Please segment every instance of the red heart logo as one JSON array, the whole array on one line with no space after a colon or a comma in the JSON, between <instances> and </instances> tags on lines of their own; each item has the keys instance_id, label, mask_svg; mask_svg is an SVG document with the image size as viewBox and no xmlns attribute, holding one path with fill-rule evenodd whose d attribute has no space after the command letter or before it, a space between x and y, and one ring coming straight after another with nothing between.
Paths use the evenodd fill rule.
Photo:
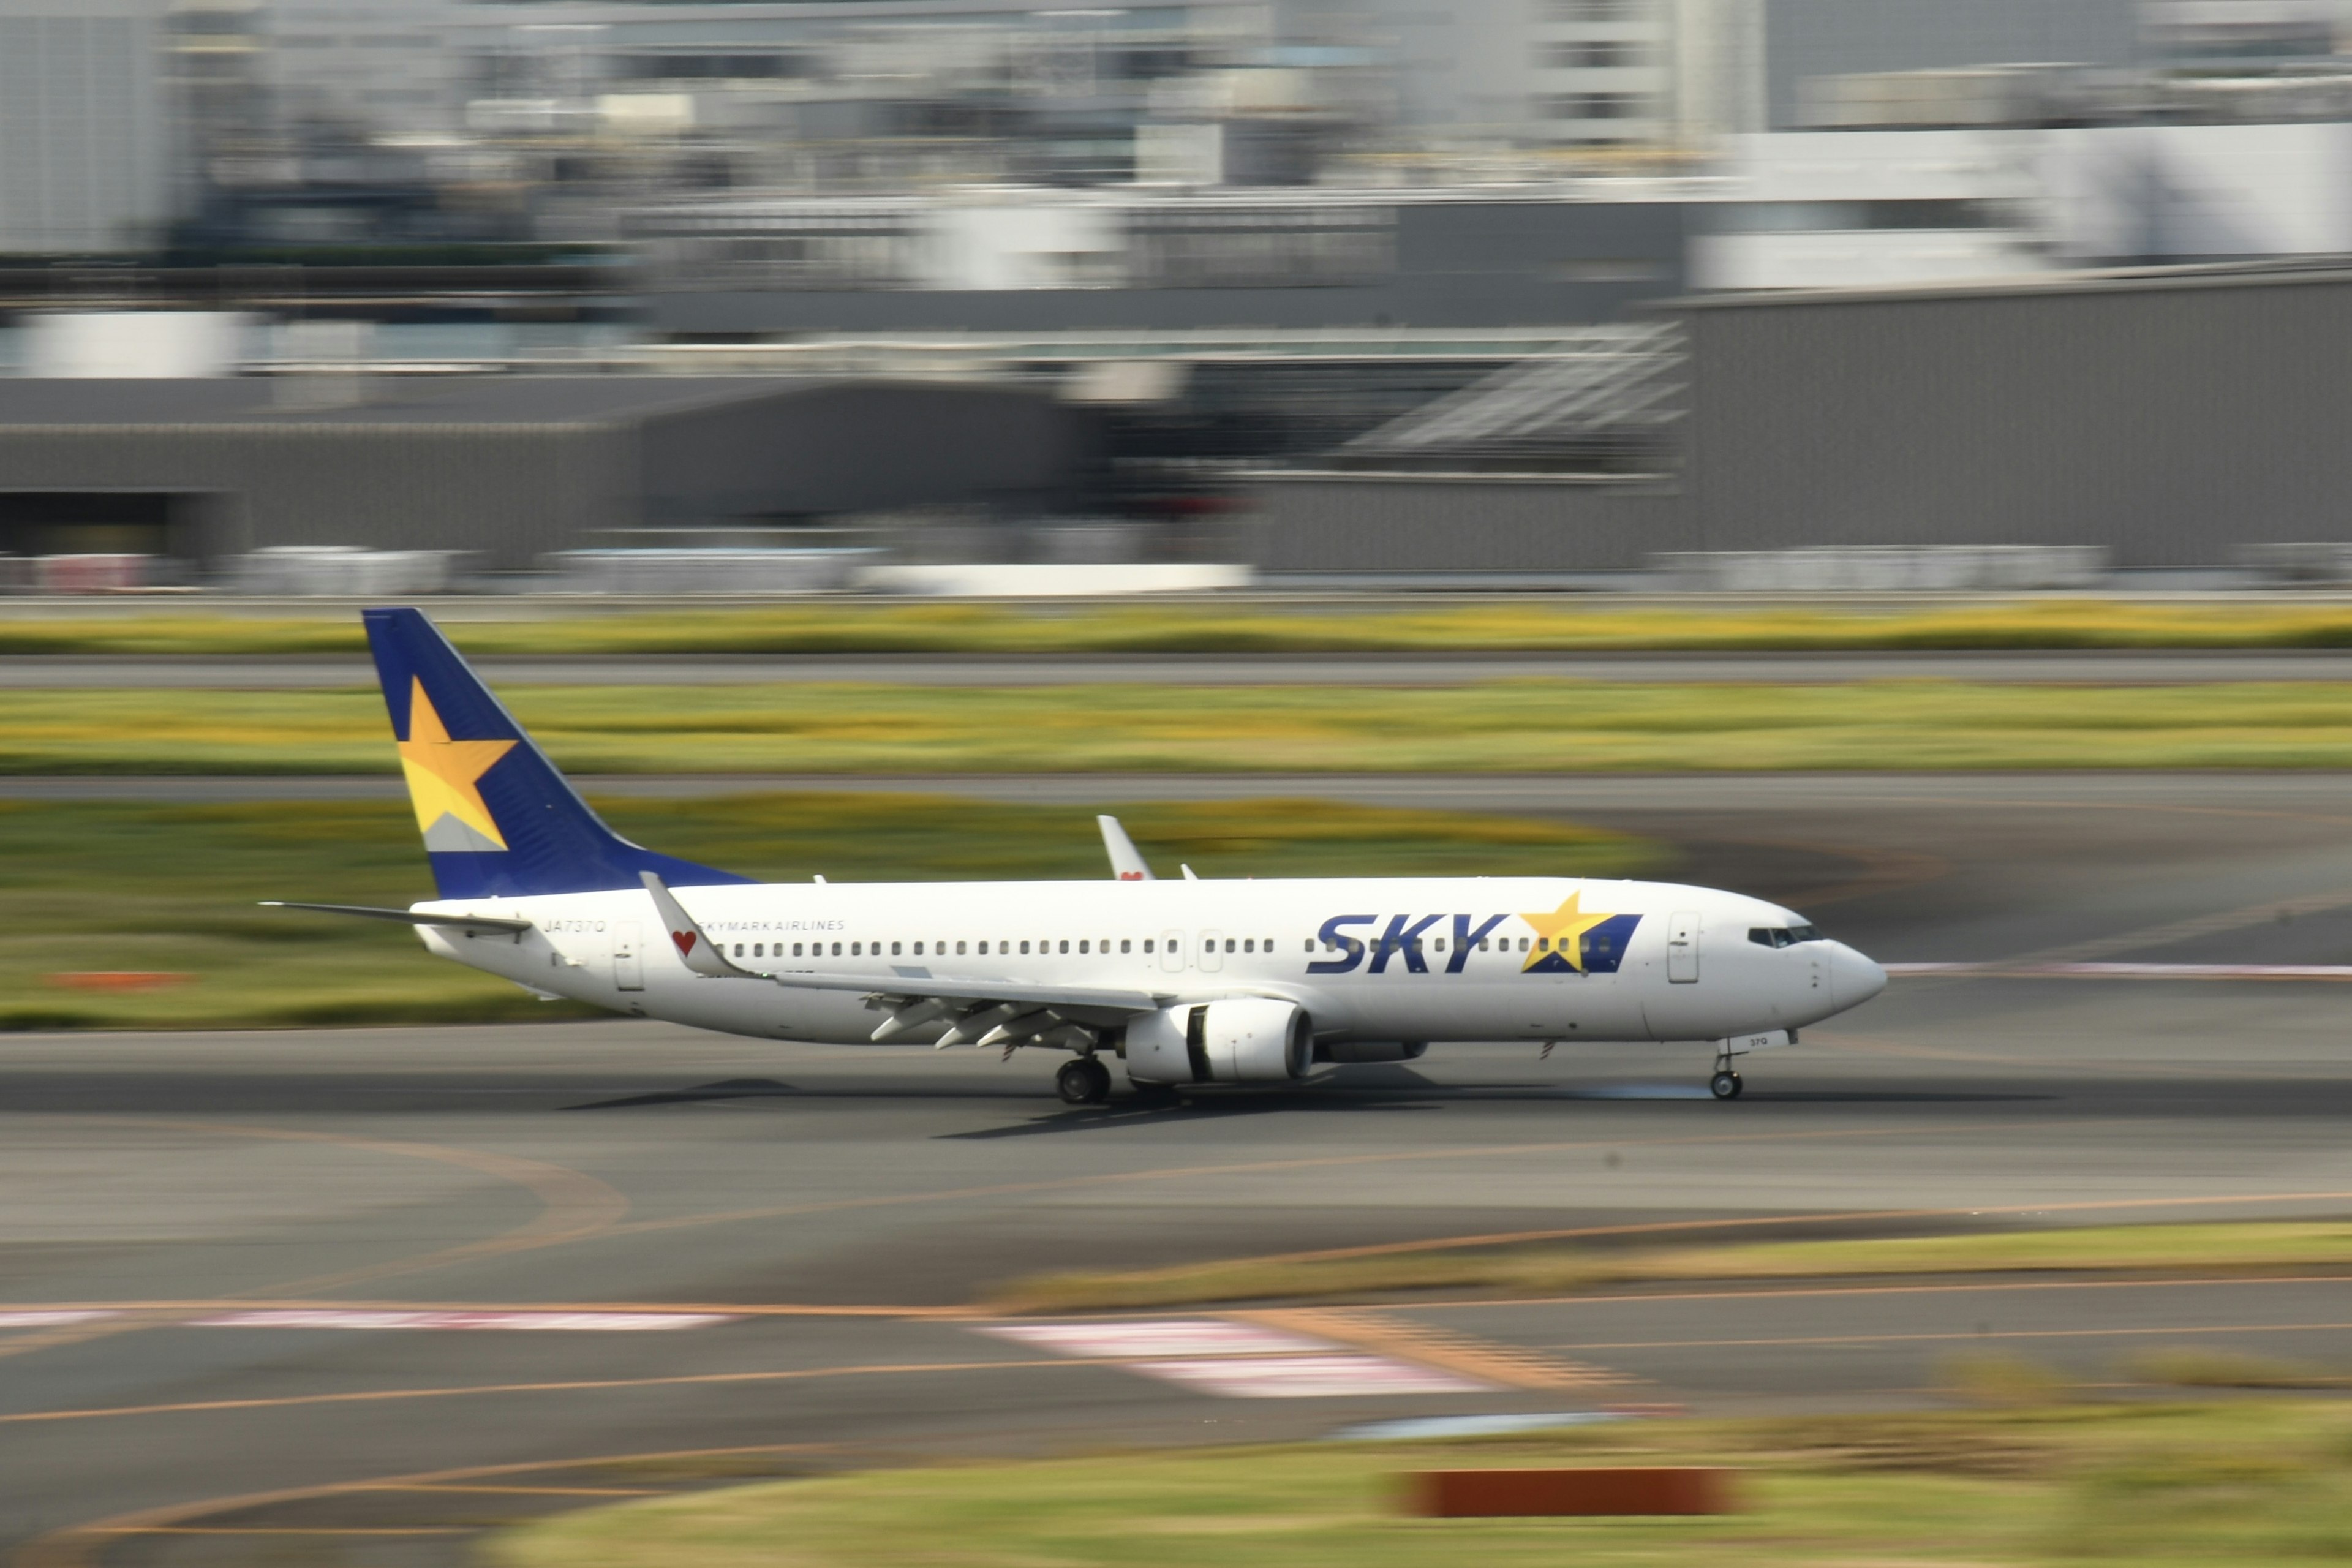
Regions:
<instances>
[{"instance_id":1,"label":"red heart logo","mask_svg":"<svg viewBox=\"0 0 2352 1568\"><path fill-rule=\"evenodd\" d=\"M696 940L696 933L689 931L671 931L671 938L682 957L689 955Z\"/></svg>"}]
</instances>

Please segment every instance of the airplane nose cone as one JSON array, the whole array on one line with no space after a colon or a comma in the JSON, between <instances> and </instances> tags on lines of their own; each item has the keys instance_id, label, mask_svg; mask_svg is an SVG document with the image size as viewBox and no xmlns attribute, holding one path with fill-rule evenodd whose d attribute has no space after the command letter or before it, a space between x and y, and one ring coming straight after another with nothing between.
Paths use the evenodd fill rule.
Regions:
<instances>
[{"instance_id":1,"label":"airplane nose cone","mask_svg":"<svg viewBox=\"0 0 2352 1568\"><path fill-rule=\"evenodd\" d=\"M1832 943L1831 966L1832 1001L1842 1009L1855 1006L1874 997L1885 988L1888 978L1885 970L1873 960L1843 943Z\"/></svg>"}]
</instances>

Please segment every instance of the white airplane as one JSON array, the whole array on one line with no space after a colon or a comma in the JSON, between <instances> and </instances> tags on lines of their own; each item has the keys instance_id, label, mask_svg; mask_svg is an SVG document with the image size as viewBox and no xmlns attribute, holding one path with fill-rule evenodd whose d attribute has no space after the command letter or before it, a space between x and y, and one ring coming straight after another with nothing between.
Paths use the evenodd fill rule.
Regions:
<instances>
[{"instance_id":1,"label":"white airplane","mask_svg":"<svg viewBox=\"0 0 2352 1568\"><path fill-rule=\"evenodd\" d=\"M1056 1089L1072 1104L1101 1103L1112 1091L1111 1058L1137 1088L1296 1081L1319 1064L1414 1060L1434 1041L1712 1042L1716 1097L1740 1095L1739 1056L1793 1041L1800 1027L1864 1003L1885 986L1884 969L1777 904L1700 887L1570 877L1267 879L1156 879L1114 818L1099 819L1117 879L1008 883L765 884L653 853L616 836L593 814L425 616L407 607L362 614L439 897L399 910L292 902L275 906L398 921L415 926L428 950L547 995L740 1036L824 1043L904 1042L1066 1050Z\"/></svg>"}]
</instances>

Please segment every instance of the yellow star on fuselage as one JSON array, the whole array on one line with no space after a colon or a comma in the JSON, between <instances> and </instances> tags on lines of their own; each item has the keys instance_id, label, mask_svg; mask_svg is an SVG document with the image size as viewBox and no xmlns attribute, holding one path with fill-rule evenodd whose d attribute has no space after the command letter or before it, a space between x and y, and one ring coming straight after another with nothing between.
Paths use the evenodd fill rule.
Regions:
<instances>
[{"instance_id":1,"label":"yellow star on fuselage","mask_svg":"<svg viewBox=\"0 0 2352 1568\"><path fill-rule=\"evenodd\" d=\"M1580 938L1587 931L1615 917L1611 913L1591 914L1580 911L1580 891L1570 894L1556 910L1519 915L1534 931L1538 940L1521 968L1529 970L1549 957L1559 956L1571 968L1580 972L1584 966ZM1550 952L1544 951L1548 942Z\"/></svg>"},{"instance_id":2,"label":"yellow star on fuselage","mask_svg":"<svg viewBox=\"0 0 2352 1568\"><path fill-rule=\"evenodd\" d=\"M518 742L511 740L452 741L419 680L413 680L408 738L396 742L420 829L429 836L435 825L448 816L488 839L499 849L507 846L478 789L478 780Z\"/></svg>"}]
</instances>

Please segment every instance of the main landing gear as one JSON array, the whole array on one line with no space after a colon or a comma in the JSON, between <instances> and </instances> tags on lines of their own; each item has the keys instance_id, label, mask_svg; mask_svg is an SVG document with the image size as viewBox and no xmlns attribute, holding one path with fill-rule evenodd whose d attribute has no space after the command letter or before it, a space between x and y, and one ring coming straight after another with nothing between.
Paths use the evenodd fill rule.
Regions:
<instances>
[{"instance_id":1,"label":"main landing gear","mask_svg":"<svg viewBox=\"0 0 2352 1568\"><path fill-rule=\"evenodd\" d=\"M1102 1104L1109 1098L1112 1086L1111 1074L1100 1062L1092 1057L1081 1057L1063 1064L1056 1073L1055 1086L1062 1100L1072 1105Z\"/></svg>"},{"instance_id":2,"label":"main landing gear","mask_svg":"<svg viewBox=\"0 0 2352 1568\"><path fill-rule=\"evenodd\" d=\"M1710 1081L1710 1088L1714 1097L1719 1100L1732 1100L1739 1097L1744 1088L1743 1080L1740 1075L1726 1067L1719 1067Z\"/></svg>"}]
</instances>

